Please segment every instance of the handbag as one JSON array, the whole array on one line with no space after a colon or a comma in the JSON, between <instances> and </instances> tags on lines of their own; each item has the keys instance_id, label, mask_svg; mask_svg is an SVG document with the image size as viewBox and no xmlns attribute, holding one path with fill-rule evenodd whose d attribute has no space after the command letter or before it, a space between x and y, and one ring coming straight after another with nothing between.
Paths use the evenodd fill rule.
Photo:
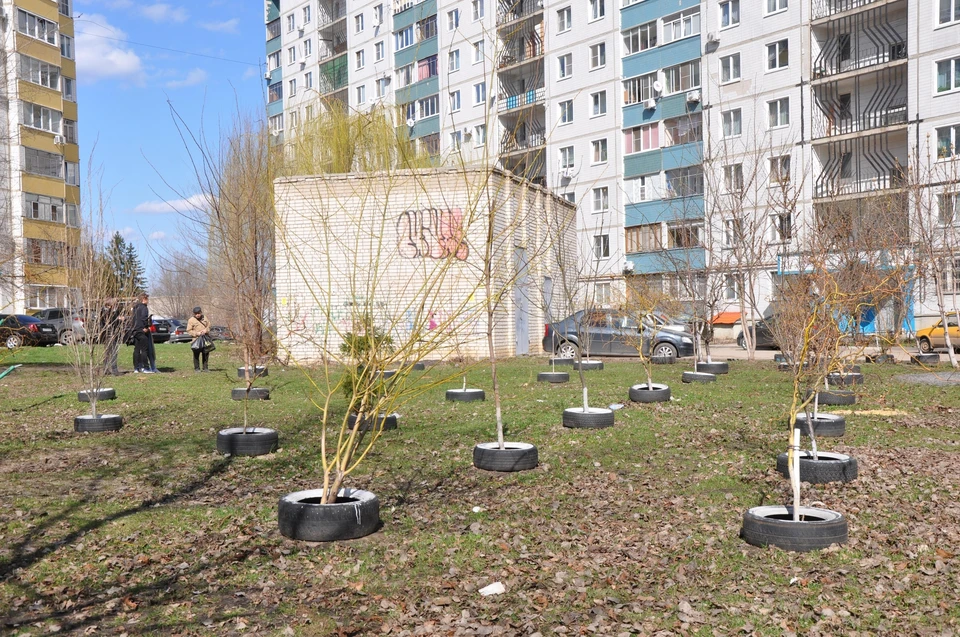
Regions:
<instances>
[{"instance_id":1,"label":"handbag","mask_svg":"<svg viewBox=\"0 0 960 637\"><path fill-rule=\"evenodd\" d=\"M212 339L209 335L205 334L196 338L190 345L191 349L195 351L200 351L208 353L214 351L216 347Z\"/></svg>"}]
</instances>

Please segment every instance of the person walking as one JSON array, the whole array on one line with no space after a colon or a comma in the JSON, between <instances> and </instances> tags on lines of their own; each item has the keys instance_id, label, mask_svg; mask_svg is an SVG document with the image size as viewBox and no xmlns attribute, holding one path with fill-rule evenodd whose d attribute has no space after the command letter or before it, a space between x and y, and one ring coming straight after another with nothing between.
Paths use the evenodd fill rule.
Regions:
<instances>
[{"instance_id":1,"label":"person walking","mask_svg":"<svg viewBox=\"0 0 960 637\"><path fill-rule=\"evenodd\" d=\"M151 373L160 373L156 365L156 355L155 344L153 338L153 330L151 329L149 336L147 352L147 364L148 362L147 370ZM153 326L153 317L151 314L148 318L148 325Z\"/></svg>"},{"instance_id":2,"label":"person walking","mask_svg":"<svg viewBox=\"0 0 960 637\"><path fill-rule=\"evenodd\" d=\"M149 347L152 341L150 327L151 321L147 303L150 296L144 292L138 296L139 301L134 307L132 317L132 327L134 338L133 362L135 373L153 373L148 359Z\"/></svg>"},{"instance_id":3,"label":"person walking","mask_svg":"<svg viewBox=\"0 0 960 637\"><path fill-rule=\"evenodd\" d=\"M118 307L116 298L111 297L106 299L98 317L98 335L104 347L104 357L103 364L104 374L121 375L118 366L118 353L122 333L120 311Z\"/></svg>"},{"instance_id":4,"label":"person walking","mask_svg":"<svg viewBox=\"0 0 960 637\"><path fill-rule=\"evenodd\" d=\"M188 320L186 330L188 334L194 337L194 341L201 336L209 334L210 328L210 321L203 314L201 306L193 307L193 315ZM192 347L194 367L195 372L205 372L209 371L208 367L209 351L194 349ZM201 356L202 358L202 371L201 368Z\"/></svg>"}]
</instances>

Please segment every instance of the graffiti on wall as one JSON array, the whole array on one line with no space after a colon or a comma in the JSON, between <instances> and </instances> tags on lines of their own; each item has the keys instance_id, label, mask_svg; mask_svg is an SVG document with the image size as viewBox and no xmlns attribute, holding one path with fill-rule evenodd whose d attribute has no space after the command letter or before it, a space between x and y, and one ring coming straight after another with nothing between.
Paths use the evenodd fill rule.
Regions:
<instances>
[{"instance_id":1,"label":"graffiti on wall","mask_svg":"<svg viewBox=\"0 0 960 637\"><path fill-rule=\"evenodd\" d=\"M463 220L462 210L458 208L448 209L427 208L419 210L405 210L397 219L398 249L401 256L408 259L425 258L440 259L452 257L462 261L467 259L469 250L464 238Z\"/></svg>"}]
</instances>

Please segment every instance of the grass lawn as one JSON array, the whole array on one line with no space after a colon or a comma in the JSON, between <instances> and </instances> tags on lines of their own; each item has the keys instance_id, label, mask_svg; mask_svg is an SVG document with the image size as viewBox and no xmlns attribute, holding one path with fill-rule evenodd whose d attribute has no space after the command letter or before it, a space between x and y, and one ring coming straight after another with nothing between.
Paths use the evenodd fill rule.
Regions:
<instances>
[{"instance_id":1,"label":"grass lawn","mask_svg":"<svg viewBox=\"0 0 960 637\"><path fill-rule=\"evenodd\" d=\"M738 537L742 513L753 505L787 503L790 486L775 472L775 456L786 448L789 378L770 363L731 362L730 374L709 385L680 383L681 365L655 366L654 381L670 383L675 399L666 405L629 404L626 389L645 378L637 361L606 361L606 370L589 373L591 404L625 403L610 430L568 430L560 426L562 409L580 404L580 384L549 386L535 381L544 359L511 360L500 367L507 439L536 443L542 465L524 474L494 474L472 468L472 447L496 439L488 369L470 371L470 386L488 389L486 403L448 403L440 386L400 408L400 428L384 434L373 454L347 482L378 494L383 527L361 540L326 544L296 543L278 534L277 500L286 493L319 486L318 418L301 371L274 366L258 384L270 388L272 400L250 404L250 421L279 430L282 449L262 458L226 458L215 453L216 430L242 423L242 404L229 399L237 380L237 350L222 344L211 358L212 374L194 374L188 344L156 346L161 374L107 378L119 396L100 410L125 416L126 425L116 434L75 434L71 419L85 412L65 348L29 348L4 356L0 368L22 363L0 383L0 634L253 635L495 635L956 634L960 625L960 387L905 383L897 376L919 370L905 365L864 366L865 381L843 438L821 438L820 449L849 453L860 461L858 481L804 488L803 502L839 511L849 518L849 544L803 555L749 546ZM506 593L484 598L477 590L499 580ZM427 367L424 381L449 372L449 367ZM131 348L123 347L120 366L130 370Z\"/></svg>"}]
</instances>

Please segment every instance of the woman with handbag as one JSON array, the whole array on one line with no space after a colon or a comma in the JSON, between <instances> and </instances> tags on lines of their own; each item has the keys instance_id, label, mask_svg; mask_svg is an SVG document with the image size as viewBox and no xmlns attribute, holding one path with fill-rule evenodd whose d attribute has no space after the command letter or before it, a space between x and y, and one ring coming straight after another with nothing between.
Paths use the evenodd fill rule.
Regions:
<instances>
[{"instance_id":1,"label":"woman with handbag","mask_svg":"<svg viewBox=\"0 0 960 637\"><path fill-rule=\"evenodd\" d=\"M212 340L209 335L210 325L210 321L204 317L201 306L193 307L193 316L188 319L186 330L188 334L194 337L194 340L191 344L195 372L209 372L208 365L209 353L214 349ZM201 368L201 355L202 357L202 371Z\"/></svg>"}]
</instances>

